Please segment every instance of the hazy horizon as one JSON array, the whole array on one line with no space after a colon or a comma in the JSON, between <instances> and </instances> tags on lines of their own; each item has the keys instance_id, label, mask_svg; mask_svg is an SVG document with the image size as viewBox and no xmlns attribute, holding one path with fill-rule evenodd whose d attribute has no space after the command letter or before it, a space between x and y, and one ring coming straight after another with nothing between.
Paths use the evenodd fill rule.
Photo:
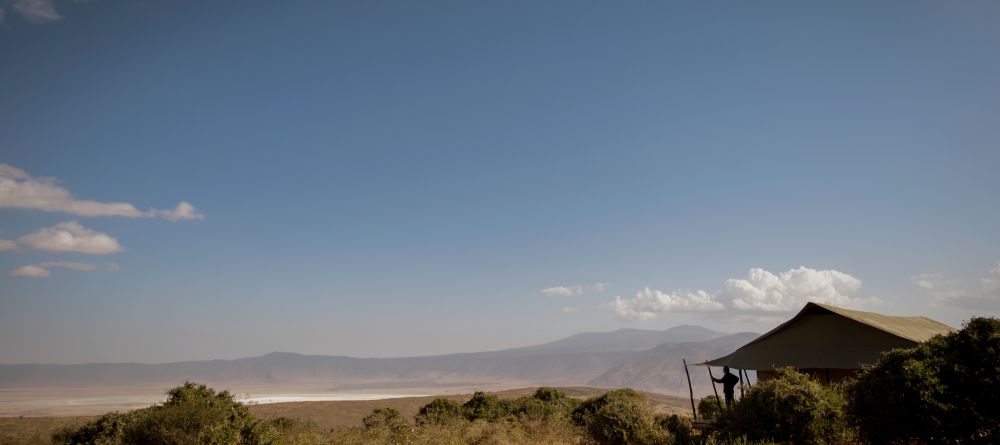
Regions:
<instances>
[{"instance_id":1,"label":"hazy horizon","mask_svg":"<svg viewBox=\"0 0 1000 445\"><path fill-rule=\"evenodd\" d=\"M907 2L626 4L591 2L349 2L0 0L0 297L0 364L134 362L153 363L258 356L275 351L360 357L396 357L496 350L539 344L581 333L697 325L724 332L767 332L811 301L888 314L925 316L956 327L972 316L1000 316L1000 35L1000 3Z\"/></svg>"}]
</instances>

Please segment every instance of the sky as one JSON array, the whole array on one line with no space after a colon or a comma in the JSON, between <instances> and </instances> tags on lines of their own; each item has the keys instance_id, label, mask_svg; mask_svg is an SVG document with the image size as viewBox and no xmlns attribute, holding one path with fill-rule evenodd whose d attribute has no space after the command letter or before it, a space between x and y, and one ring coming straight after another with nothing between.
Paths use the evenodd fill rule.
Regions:
<instances>
[{"instance_id":1,"label":"sky","mask_svg":"<svg viewBox=\"0 0 1000 445\"><path fill-rule=\"evenodd\" d=\"M1000 9L991 1L779 2L393 1L0 0L0 363L158 362L255 356L275 351L371 357L473 352L543 343L581 332L696 324L727 332L769 330L810 301L889 314L926 316L957 327L973 316L1000 316Z\"/></svg>"}]
</instances>

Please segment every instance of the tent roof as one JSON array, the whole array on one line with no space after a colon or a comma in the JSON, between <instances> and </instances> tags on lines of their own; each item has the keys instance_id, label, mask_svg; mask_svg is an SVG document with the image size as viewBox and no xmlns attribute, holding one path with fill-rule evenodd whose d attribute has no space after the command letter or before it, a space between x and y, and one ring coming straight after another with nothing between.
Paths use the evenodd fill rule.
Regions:
<instances>
[{"instance_id":1,"label":"tent roof","mask_svg":"<svg viewBox=\"0 0 1000 445\"><path fill-rule=\"evenodd\" d=\"M783 366L792 366L798 368L858 369L862 364L874 362L882 352L895 348L913 346L934 336L955 331L951 327L924 317L902 317L845 309L828 305L809 302L796 316L726 356L702 363L713 366L729 366L742 369L771 369Z\"/></svg>"}]
</instances>

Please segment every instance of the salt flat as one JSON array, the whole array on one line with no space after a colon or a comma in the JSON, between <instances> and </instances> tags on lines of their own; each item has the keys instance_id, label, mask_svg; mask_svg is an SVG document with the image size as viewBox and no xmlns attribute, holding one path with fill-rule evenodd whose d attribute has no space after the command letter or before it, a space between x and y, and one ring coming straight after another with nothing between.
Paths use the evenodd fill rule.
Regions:
<instances>
[{"instance_id":1,"label":"salt flat","mask_svg":"<svg viewBox=\"0 0 1000 445\"><path fill-rule=\"evenodd\" d=\"M166 388L158 386L137 387L40 388L0 389L0 417L27 416L79 416L98 415L112 411L125 411L149 406L166 400ZM274 403L324 401L363 401L425 396L427 391L416 391L409 393L405 389L392 392L374 390L370 391L325 391L320 388L310 387L234 387L229 389L239 401L251 405Z\"/></svg>"}]
</instances>

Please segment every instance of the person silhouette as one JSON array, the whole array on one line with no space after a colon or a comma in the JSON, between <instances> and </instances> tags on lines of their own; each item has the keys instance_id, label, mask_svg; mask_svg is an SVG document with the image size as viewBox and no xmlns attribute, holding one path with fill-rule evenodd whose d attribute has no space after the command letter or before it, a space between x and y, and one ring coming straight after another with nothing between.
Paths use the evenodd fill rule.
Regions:
<instances>
[{"instance_id":1,"label":"person silhouette","mask_svg":"<svg viewBox=\"0 0 1000 445\"><path fill-rule=\"evenodd\" d=\"M714 382L723 384L724 394L727 409L731 407L734 397L734 390L736 386L741 380L739 377L731 373L728 365L723 367L724 374L721 378L717 379L713 377L712 379Z\"/></svg>"}]
</instances>

